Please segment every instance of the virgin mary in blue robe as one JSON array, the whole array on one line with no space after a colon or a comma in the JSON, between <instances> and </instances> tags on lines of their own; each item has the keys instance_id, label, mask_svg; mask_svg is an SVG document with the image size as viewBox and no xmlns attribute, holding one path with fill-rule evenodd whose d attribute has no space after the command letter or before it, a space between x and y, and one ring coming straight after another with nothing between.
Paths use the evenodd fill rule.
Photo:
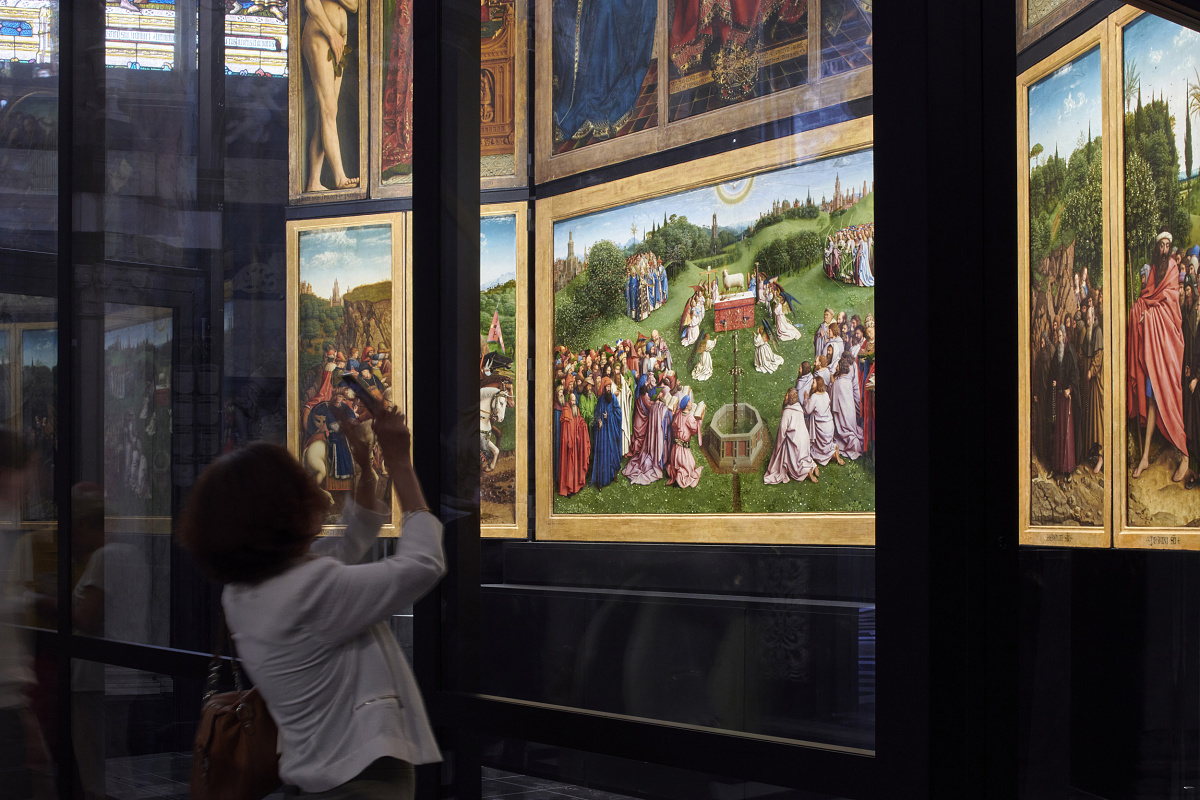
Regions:
<instances>
[{"instance_id":1,"label":"virgin mary in blue robe","mask_svg":"<svg viewBox=\"0 0 1200 800\"><path fill-rule=\"evenodd\" d=\"M556 140L613 137L631 116L651 61L657 18L657 0L553 0L553 106Z\"/></svg>"},{"instance_id":2,"label":"virgin mary in blue robe","mask_svg":"<svg viewBox=\"0 0 1200 800\"><path fill-rule=\"evenodd\" d=\"M621 467L622 431L622 413L620 405L609 391L604 391L597 402L594 415L593 432L594 441L591 483L599 488L603 487L614 481Z\"/></svg>"}]
</instances>

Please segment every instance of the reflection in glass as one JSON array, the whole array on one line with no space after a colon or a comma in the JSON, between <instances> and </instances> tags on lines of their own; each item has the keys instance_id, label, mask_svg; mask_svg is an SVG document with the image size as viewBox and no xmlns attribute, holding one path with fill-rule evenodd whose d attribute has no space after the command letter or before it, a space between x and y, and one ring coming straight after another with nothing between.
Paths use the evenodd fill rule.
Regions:
<instances>
[{"instance_id":1,"label":"reflection in glass","mask_svg":"<svg viewBox=\"0 0 1200 800\"><path fill-rule=\"evenodd\" d=\"M171 444L172 422L171 394L173 319L171 309L108 304L106 308L104 414L104 456L105 492L111 515L126 517L169 516L171 511Z\"/></svg>"},{"instance_id":2,"label":"reflection in glass","mask_svg":"<svg viewBox=\"0 0 1200 800\"><path fill-rule=\"evenodd\" d=\"M0 19L0 205L5 211L0 217L0 247L49 252L56 250L56 225L58 110L58 0L9 0Z\"/></svg>"},{"instance_id":3,"label":"reflection in glass","mask_svg":"<svg viewBox=\"0 0 1200 800\"><path fill-rule=\"evenodd\" d=\"M227 74L286 77L288 73L287 0L234 0L226 4L225 25L225 65Z\"/></svg>"},{"instance_id":4,"label":"reflection in glass","mask_svg":"<svg viewBox=\"0 0 1200 800\"><path fill-rule=\"evenodd\" d=\"M25 503L23 518L27 520L55 520L57 514L54 499L54 472L57 443L57 423L56 404L58 357L57 329L53 323L26 323L16 326L21 356L21 363L18 406L21 410L21 430L30 440L34 450L35 472L30 481Z\"/></svg>"},{"instance_id":5,"label":"reflection in glass","mask_svg":"<svg viewBox=\"0 0 1200 800\"><path fill-rule=\"evenodd\" d=\"M176 15L174 0L164 3L150 0L106 0L106 66L148 70L171 70L175 65Z\"/></svg>"},{"instance_id":6,"label":"reflection in glass","mask_svg":"<svg viewBox=\"0 0 1200 800\"><path fill-rule=\"evenodd\" d=\"M77 773L85 800L125 799L139 797L187 797L191 762L192 741L199 718L201 689L198 682L88 661L76 661L72 677L72 739Z\"/></svg>"},{"instance_id":7,"label":"reflection in glass","mask_svg":"<svg viewBox=\"0 0 1200 800\"><path fill-rule=\"evenodd\" d=\"M828 77L871 65L873 61L873 0L821 0L821 47L822 77Z\"/></svg>"}]
</instances>

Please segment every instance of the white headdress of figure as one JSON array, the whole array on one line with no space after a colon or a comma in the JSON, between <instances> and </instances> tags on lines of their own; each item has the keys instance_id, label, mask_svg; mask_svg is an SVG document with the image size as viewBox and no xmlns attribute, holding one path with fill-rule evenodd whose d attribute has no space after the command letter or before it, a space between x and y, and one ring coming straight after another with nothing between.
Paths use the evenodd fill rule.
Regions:
<instances>
[{"instance_id":1,"label":"white headdress of figure","mask_svg":"<svg viewBox=\"0 0 1200 800\"><path fill-rule=\"evenodd\" d=\"M1156 237L1156 242L1164 240L1164 239L1169 243L1173 241L1173 235L1168 231L1164 231Z\"/></svg>"}]
</instances>

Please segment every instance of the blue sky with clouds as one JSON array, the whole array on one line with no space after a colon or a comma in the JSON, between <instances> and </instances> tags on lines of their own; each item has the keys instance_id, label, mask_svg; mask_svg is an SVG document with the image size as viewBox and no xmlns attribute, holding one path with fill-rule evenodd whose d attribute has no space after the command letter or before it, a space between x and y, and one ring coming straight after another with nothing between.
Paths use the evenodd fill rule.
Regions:
<instances>
[{"instance_id":1,"label":"blue sky with clouds","mask_svg":"<svg viewBox=\"0 0 1200 800\"><path fill-rule=\"evenodd\" d=\"M335 278L342 295L358 286L392 280L391 226L387 224L301 231L299 240L300 282L311 282L315 295L330 299Z\"/></svg>"},{"instance_id":2,"label":"blue sky with clouds","mask_svg":"<svg viewBox=\"0 0 1200 800\"><path fill-rule=\"evenodd\" d=\"M724 184L726 197L721 197L716 184L620 207L556 223L554 234L554 258L566 258L568 232L573 232L577 255L582 258L584 249L601 240L612 240L622 247L632 237L631 226L638 225L638 239L653 223L661 226L664 215L686 216L690 222L706 228L711 226L712 216L716 212L718 225L739 228L752 224L762 211L769 211L774 201L783 199L804 201L810 190L814 201L819 203L822 196L832 197L836 178L840 177L843 191L853 188L861 192L864 180L870 189L873 182L873 151L867 150L852 154L790 167L754 176L749 192L735 203L726 202L729 196L744 188L745 180Z\"/></svg>"},{"instance_id":3,"label":"blue sky with clouds","mask_svg":"<svg viewBox=\"0 0 1200 800\"><path fill-rule=\"evenodd\" d=\"M1175 119L1175 132L1181 175L1185 168L1184 147L1185 125L1184 118L1187 108L1187 86L1189 81L1198 83L1197 69L1200 65L1197 55L1200 51L1200 33L1152 15L1147 14L1125 28L1123 44L1125 61L1134 61L1139 75L1142 99L1144 103L1161 94L1167 101L1171 112ZM1194 156L1200 154L1194 143L1193 150ZM1193 127L1199 121L1193 117ZM1131 108L1136 104L1136 93Z\"/></svg>"},{"instance_id":4,"label":"blue sky with clouds","mask_svg":"<svg viewBox=\"0 0 1200 800\"><path fill-rule=\"evenodd\" d=\"M480 222L480 287L493 285L499 277L509 273L516 273L516 244L517 218L515 213L495 216L482 216Z\"/></svg>"},{"instance_id":5,"label":"blue sky with clouds","mask_svg":"<svg viewBox=\"0 0 1200 800\"><path fill-rule=\"evenodd\" d=\"M1031 149L1036 143L1041 143L1047 156L1053 155L1057 146L1060 157L1067 160L1075 149L1081 133L1086 137L1090 126L1093 138L1102 134L1102 93L1100 51L1097 47L1061 68L1032 86L1029 91L1029 141ZM1030 161L1030 169L1035 165Z\"/></svg>"},{"instance_id":6,"label":"blue sky with clouds","mask_svg":"<svg viewBox=\"0 0 1200 800\"><path fill-rule=\"evenodd\" d=\"M22 340L22 359L24 367L38 365L53 367L57 366L57 329L47 329L41 330L35 329L23 331Z\"/></svg>"}]
</instances>

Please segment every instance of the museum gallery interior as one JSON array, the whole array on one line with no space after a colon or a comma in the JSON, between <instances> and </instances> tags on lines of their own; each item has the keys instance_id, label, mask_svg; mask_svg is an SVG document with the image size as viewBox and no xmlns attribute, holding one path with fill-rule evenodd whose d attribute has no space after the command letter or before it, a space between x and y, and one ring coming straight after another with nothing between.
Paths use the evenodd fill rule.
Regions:
<instances>
[{"instance_id":1,"label":"museum gallery interior","mask_svg":"<svg viewBox=\"0 0 1200 800\"><path fill-rule=\"evenodd\" d=\"M8 0L0 6L0 799L95 800L195 797L209 759L196 734L211 691L235 689L219 584L207 576L180 524L206 470L270 442L310 490L313 548L338 549L368 507L380 526L363 563L402 558L419 510L392 455L380 406L398 408L411 428L411 464L443 532L445 576L428 594L361 635L402 654L416 679L443 760L416 766L416 798L791 800L1020 797L1029 800L1189 800L1200 790L1200 141L1200 7L1187 0L923 0L481 0L281 0ZM246 518L277 534L299 512L265 476ZM877 452L876 322L885 329L884 451ZM259 796L296 796L280 778Z\"/></svg>"}]
</instances>

